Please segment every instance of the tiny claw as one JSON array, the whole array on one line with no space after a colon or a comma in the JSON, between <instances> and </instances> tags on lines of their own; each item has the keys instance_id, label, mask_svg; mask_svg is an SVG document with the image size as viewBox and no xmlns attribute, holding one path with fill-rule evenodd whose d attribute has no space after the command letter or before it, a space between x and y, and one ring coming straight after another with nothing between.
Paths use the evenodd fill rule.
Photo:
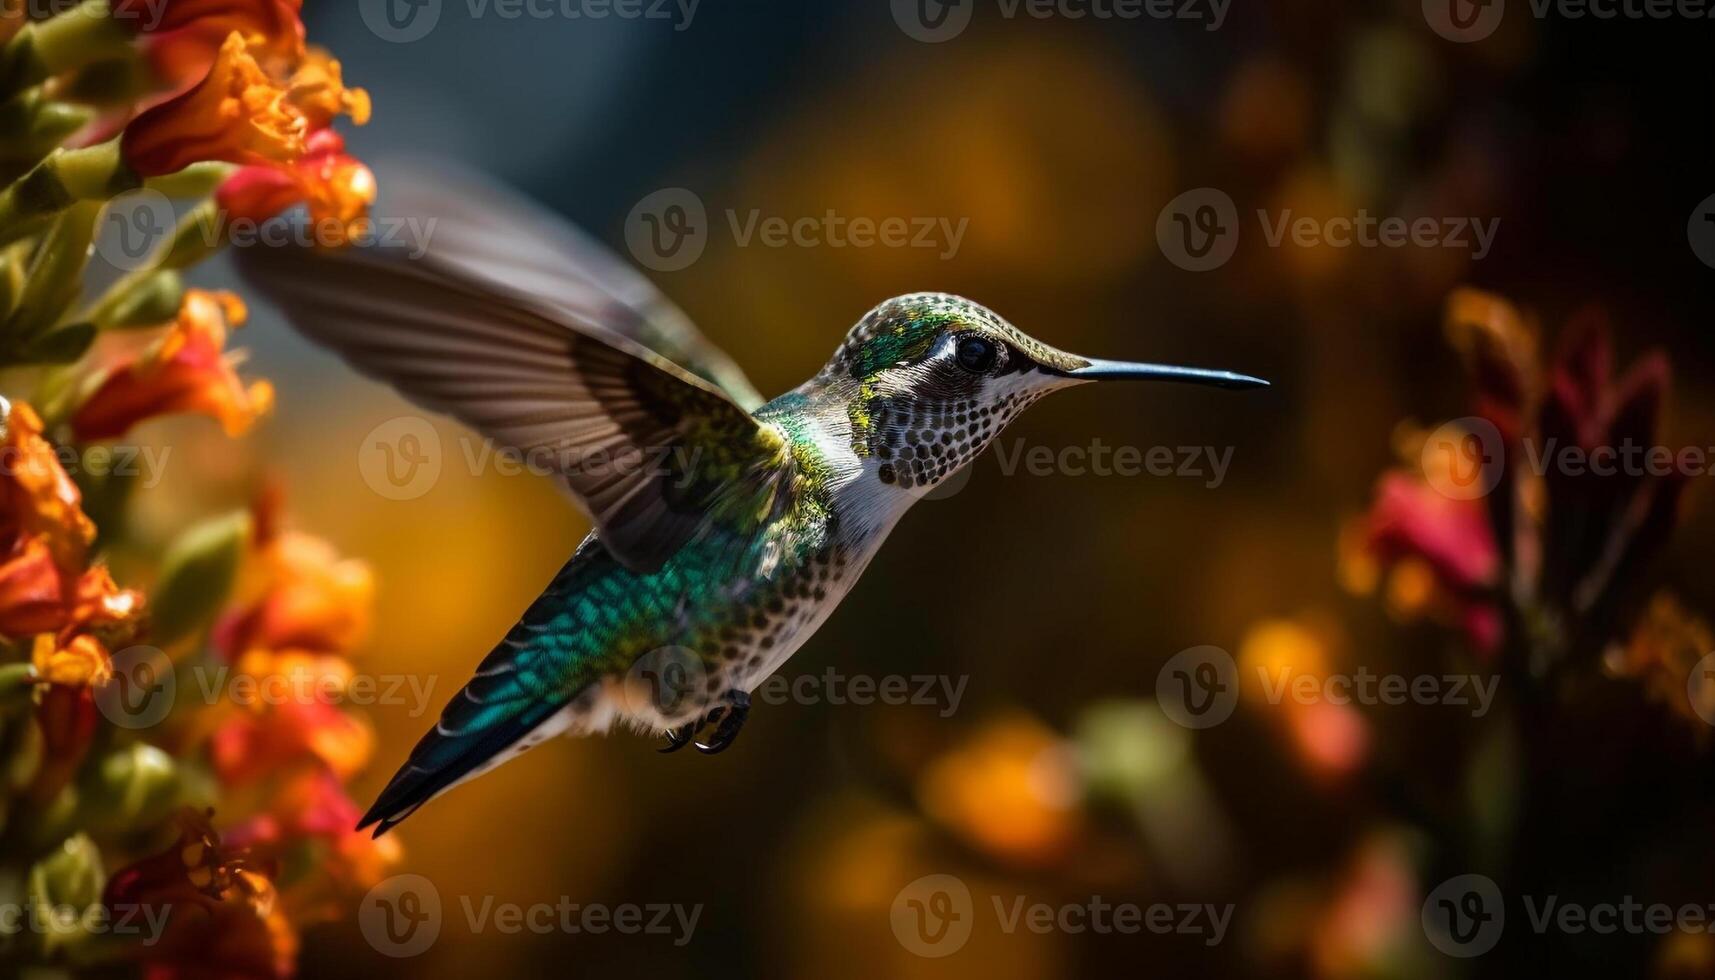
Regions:
<instances>
[{"instance_id":1,"label":"tiny claw","mask_svg":"<svg viewBox=\"0 0 1715 980\"><path fill-rule=\"evenodd\" d=\"M712 723L719 721L713 737L708 743L699 741L695 743L696 750L705 755L717 754L728 748L736 739L748 715L749 701L747 694L740 692L732 692L727 695L731 705L719 707L710 713L708 720Z\"/></svg>"},{"instance_id":2,"label":"tiny claw","mask_svg":"<svg viewBox=\"0 0 1715 980\"><path fill-rule=\"evenodd\" d=\"M696 731L701 725L700 720L683 725L676 729L670 728L664 733L669 744L665 747L658 750L662 754L675 752L681 749L690 742Z\"/></svg>"}]
</instances>

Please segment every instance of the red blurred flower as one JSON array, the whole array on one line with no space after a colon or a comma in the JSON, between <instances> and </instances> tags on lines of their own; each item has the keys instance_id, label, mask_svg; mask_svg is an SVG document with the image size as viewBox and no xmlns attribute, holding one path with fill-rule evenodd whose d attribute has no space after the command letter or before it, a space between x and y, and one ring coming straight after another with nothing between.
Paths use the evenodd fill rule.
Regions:
<instances>
[{"instance_id":1,"label":"red blurred flower","mask_svg":"<svg viewBox=\"0 0 1715 980\"><path fill-rule=\"evenodd\" d=\"M283 978L292 976L299 942L281 906L267 870L258 868L246 849L224 846L205 815L186 812L181 818L182 828L178 840L166 850L116 871L104 891L103 903L116 914L132 908L165 911L166 927L156 944L134 948L151 980L232 980L236 978Z\"/></svg>"},{"instance_id":2,"label":"red blurred flower","mask_svg":"<svg viewBox=\"0 0 1715 980\"><path fill-rule=\"evenodd\" d=\"M110 5L111 15L115 21L140 33L163 33L192 28L210 35L217 44L233 32L272 38L303 33L299 17L302 0L114 0Z\"/></svg>"},{"instance_id":3,"label":"red blurred flower","mask_svg":"<svg viewBox=\"0 0 1715 980\"><path fill-rule=\"evenodd\" d=\"M1492 489L1468 500L1442 494L1450 485L1468 486L1431 470L1438 454L1415 453L1420 472L1392 471L1382 476L1372 508L1343 541L1343 574L1349 585L1363 590L1375 581L1371 561L1391 571L1390 598L1400 612L1432 611L1461 625L1479 649L1490 650L1509 640L1539 645L1532 664L1591 660L1638 615L1644 591L1643 570L1665 544L1676 518L1685 473L1632 463L1603 467L1569 463L1569 459L1596 460L1595 452L1670 453L1656 441L1670 370L1660 352L1647 353L1628 373L1614 381L1609 331L1602 317L1586 314L1567 327L1558 355L1545 373L1537 365L1535 331L1508 302L1492 295L1461 289L1448 304L1447 331L1471 374L1476 415L1499 435L1498 460L1484 456Z\"/></svg>"},{"instance_id":4,"label":"red blurred flower","mask_svg":"<svg viewBox=\"0 0 1715 980\"><path fill-rule=\"evenodd\" d=\"M234 360L223 351L228 327L238 327L246 318L245 306L233 293L187 290L178 317L164 337L145 354L109 371L72 417L72 428L81 441L116 438L142 422L158 416L181 412L203 414L219 420L229 435L239 435L272 406L273 388L267 381L241 382L234 368Z\"/></svg>"},{"instance_id":5,"label":"red blurred flower","mask_svg":"<svg viewBox=\"0 0 1715 980\"><path fill-rule=\"evenodd\" d=\"M308 137L305 154L289 166L249 166L240 169L222 183L217 192L217 201L228 217L258 222L268 219L300 203L306 204L318 244L341 246L368 230L367 212L376 195L375 177L364 164L344 152L344 139L332 129L323 129Z\"/></svg>"},{"instance_id":6,"label":"red blurred flower","mask_svg":"<svg viewBox=\"0 0 1715 980\"><path fill-rule=\"evenodd\" d=\"M394 837L377 838L355 829L361 814L336 777L328 771L311 769L299 772L273 795L268 809L227 832L230 842L280 854L290 848L304 846L316 851L314 880L288 881L282 887L296 920L324 916L334 911L341 896L364 892L382 880L402 852Z\"/></svg>"},{"instance_id":7,"label":"red blurred flower","mask_svg":"<svg viewBox=\"0 0 1715 980\"><path fill-rule=\"evenodd\" d=\"M283 685L264 675L250 675L258 689L287 693L230 713L216 728L210 743L210 760L218 776L229 785L245 784L310 761L319 762L343 779L356 774L368 762L373 746L373 734L369 727L325 699L293 691L289 677Z\"/></svg>"}]
</instances>

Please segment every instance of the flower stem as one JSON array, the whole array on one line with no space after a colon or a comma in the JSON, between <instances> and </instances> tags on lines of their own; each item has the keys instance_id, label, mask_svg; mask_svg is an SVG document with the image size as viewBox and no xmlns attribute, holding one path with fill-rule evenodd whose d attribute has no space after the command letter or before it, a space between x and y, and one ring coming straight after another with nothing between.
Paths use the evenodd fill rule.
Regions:
<instances>
[{"instance_id":1,"label":"flower stem","mask_svg":"<svg viewBox=\"0 0 1715 980\"><path fill-rule=\"evenodd\" d=\"M102 143L77 149L58 149L0 193L0 246L39 231L49 219L78 201L104 201L141 185L141 179L123 164L117 137Z\"/></svg>"},{"instance_id":2,"label":"flower stem","mask_svg":"<svg viewBox=\"0 0 1715 980\"><path fill-rule=\"evenodd\" d=\"M102 60L126 55L131 49L132 32L112 17L108 0L85 0L77 6L50 19L31 23L19 30L0 50L0 95L14 93L62 73Z\"/></svg>"},{"instance_id":3,"label":"flower stem","mask_svg":"<svg viewBox=\"0 0 1715 980\"><path fill-rule=\"evenodd\" d=\"M162 287L161 273L187 268L216 253L224 242L219 225L220 211L214 199L210 198L203 201L180 217L171 240L155 254L150 262L116 280L95 303L77 318L104 328L121 325L126 313L134 308L140 291Z\"/></svg>"}]
</instances>

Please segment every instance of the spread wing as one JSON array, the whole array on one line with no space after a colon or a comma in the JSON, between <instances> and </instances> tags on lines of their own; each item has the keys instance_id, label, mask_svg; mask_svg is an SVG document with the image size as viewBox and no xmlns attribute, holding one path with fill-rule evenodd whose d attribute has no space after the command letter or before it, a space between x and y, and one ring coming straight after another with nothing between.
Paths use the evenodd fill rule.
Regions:
<instances>
[{"instance_id":1,"label":"spread wing","mask_svg":"<svg viewBox=\"0 0 1715 980\"><path fill-rule=\"evenodd\" d=\"M628 338L722 388L740 407L752 412L765 401L735 363L699 332L688 316L666 298L640 272L574 226L514 192L476 174L445 164L408 164L388 168L382 184L382 214L422 241L424 262L453 270L545 305L554 305L572 317Z\"/></svg>"},{"instance_id":2,"label":"spread wing","mask_svg":"<svg viewBox=\"0 0 1715 980\"><path fill-rule=\"evenodd\" d=\"M361 372L387 382L421 407L451 415L533 463L556 471L593 520L603 543L623 564L639 572L655 569L691 538L717 521L747 527L783 507L792 464L780 432L759 422L717 387L631 341L578 320L556 305L538 306L470 277L386 250L259 247L238 249L239 268L306 336L336 351Z\"/></svg>"}]
</instances>

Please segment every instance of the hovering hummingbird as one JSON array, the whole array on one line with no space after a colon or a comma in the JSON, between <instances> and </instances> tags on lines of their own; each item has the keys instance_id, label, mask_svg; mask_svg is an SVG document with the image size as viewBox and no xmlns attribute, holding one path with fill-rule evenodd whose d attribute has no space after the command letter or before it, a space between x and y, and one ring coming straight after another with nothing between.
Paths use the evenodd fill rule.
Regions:
<instances>
[{"instance_id":1,"label":"hovering hummingbird","mask_svg":"<svg viewBox=\"0 0 1715 980\"><path fill-rule=\"evenodd\" d=\"M444 710L358 825L384 833L429 800L556 735L604 732L618 720L666 734L667 748L716 753L732 744L749 714L748 694L791 656L841 602L910 504L979 454L1022 410L1050 392L1095 381L1150 379L1247 389L1267 382L1232 372L1085 358L1039 342L976 302L943 293L915 293L886 300L861 317L816 376L770 402L639 273L578 231L504 191L442 174L425 180L400 174L387 181L396 214L433 216L417 252L372 247L335 250L248 248L239 253L244 275L284 310L297 329L426 409L447 414L531 460L553 459L558 479L593 521L594 529ZM697 690L668 697L635 697L636 665L665 648L678 652Z\"/></svg>"}]
</instances>

